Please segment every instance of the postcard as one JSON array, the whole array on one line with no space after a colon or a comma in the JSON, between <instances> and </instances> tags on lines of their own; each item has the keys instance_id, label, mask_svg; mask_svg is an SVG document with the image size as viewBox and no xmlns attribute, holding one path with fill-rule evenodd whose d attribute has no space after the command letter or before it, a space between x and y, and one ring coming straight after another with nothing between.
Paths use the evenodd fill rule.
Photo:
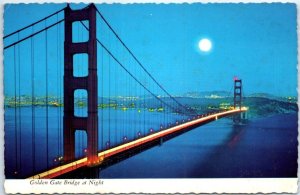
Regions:
<instances>
[{"instance_id":1,"label":"postcard","mask_svg":"<svg viewBox=\"0 0 300 195\"><path fill-rule=\"evenodd\" d=\"M4 98L4 192L13 194L68 193L296 193L298 188L298 103L297 5L293 2L244 3L216 2L168 2L164 3L142 2L93 2L61 2L34 3L4 2L3 7L3 76Z\"/></svg>"}]
</instances>

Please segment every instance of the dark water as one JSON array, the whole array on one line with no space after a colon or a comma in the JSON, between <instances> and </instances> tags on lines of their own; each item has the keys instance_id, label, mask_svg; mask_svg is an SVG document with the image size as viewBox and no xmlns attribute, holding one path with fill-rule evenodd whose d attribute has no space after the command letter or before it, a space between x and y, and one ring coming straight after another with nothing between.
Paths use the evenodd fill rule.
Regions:
<instances>
[{"instance_id":1,"label":"dark water","mask_svg":"<svg viewBox=\"0 0 300 195\"><path fill-rule=\"evenodd\" d=\"M105 178L215 178L220 177L224 178L261 177L297 177L297 114L283 114L249 121L247 125L233 125L231 119L221 119L215 122L202 126L173 139L160 146L155 147L108 168L105 169L100 172L100 177Z\"/></svg>"},{"instance_id":2,"label":"dark water","mask_svg":"<svg viewBox=\"0 0 300 195\"><path fill-rule=\"evenodd\" d=\"M34 107L34 111L31 107L19 107L17 108L5 108L5 174L7 178L21 178L28 177L59 165L62 162L57 159L63 156L63 123L62 119L63 113L63 108L55 107L49 107L48 115L45 107ZM99 143L98 150L102 151L135 139L138 137L142 137L166 127L164 125L185 119L188 117L172 113L166 114L162 112L151 112L141 109L116 110L112 109L100 109L98 118L99 130L98 137ZM85 151L87 147L87 136L84 131L78 130L75 134L75 156L78 158L86 156ZM78 116L85 110L78 108L76 109ZM49 152L47 154L47 144Z\"/></svg>"},{"instance_id":3,"label":"dark water","mask_svg":"<svg viewBox=\"0 0 300 195\"><path fill-rule=\"evenodd\" d=\"M96 169L100 178L212 178L221 177L225 178L236 177L297 177L297 113L294 114L282 114L256 119L250 119L248 123L243 125L234 125L231 118L224 118L194 129L177 137L104 169ZM14 109L6 109L5 118L5 174L7 178L23 178L31 175L33 171L40 171L47 168L45 136L45 119L44 108L36 108L35 133L36 138L35 149L35 160L33 160L32 143L32 120L28 108L23 108L22 113L21 122L17 118L17 123L23 128L15 127ZM130 139L136 138L136 131L126 130L125 126L129 124L143 134L147 134L148 128L158 126L163 122L162 118L167 116L160 113L149 113L147 123L143 122L144 117L132 111L131 117L127 117L124 124L114 124L116 129L123 125L124 132L114 136L113 131L109 134L105 131L99 135L100 144L99 149L104 150L110 137L111 145L116 144L125 135ZM58 165L57 157L62 156L62 130L58 130L62 123L58 118L59 112L58 108L49 108L49 143L48 166L52 167ZM85 155L83 150L86 146L86 135L78 133L76 139L76 156ZM115 120L123 114L118 111L114 114L110 113L111 119L107 119L108 113L103 112L104 118L100 121ZM181 117L173 115L170 120L176 120ZM18 136L22 135L21 144ZM150 122L153 118L157 123ZM14 136L17 131L17 140ZM22 152L19 156L20 148Z\"/></svg>"}]
</instances>

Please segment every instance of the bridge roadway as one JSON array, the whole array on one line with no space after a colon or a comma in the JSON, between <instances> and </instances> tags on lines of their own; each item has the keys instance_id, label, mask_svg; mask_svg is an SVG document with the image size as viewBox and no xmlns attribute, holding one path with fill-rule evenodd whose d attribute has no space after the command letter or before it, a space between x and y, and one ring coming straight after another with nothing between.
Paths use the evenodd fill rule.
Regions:
<instances>
[{"instance_id":1,"label":"bridge roadway","mask_svg":"<svg viewBox=\"0 0 300 195\"><path fill-rule=\"evenodd\" d=\"M49 179L54 178L69 172L73 171L82 167L97 163L100 164L103 160L120 153L137 147L149 142L159 139L168 135L174 134L192 127L199 126L202 124L213 121L226 116L235 114L247 111L247 108L243 107L240 109L234 109L212 114L202 117L199 116L192 120L186 122L155 133L149 135L121 145L98 153L98 162L88 162L86 157L51 169L41 173L28 178L26 179Z\"/></svg>"}]
</instances>

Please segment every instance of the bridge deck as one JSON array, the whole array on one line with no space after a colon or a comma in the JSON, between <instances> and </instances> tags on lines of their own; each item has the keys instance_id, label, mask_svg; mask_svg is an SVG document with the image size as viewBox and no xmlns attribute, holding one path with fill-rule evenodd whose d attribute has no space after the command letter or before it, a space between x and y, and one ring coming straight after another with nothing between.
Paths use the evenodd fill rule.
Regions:
<instances>
[{"instance_id":1,"label":"bridge deck","mask_svg":"<svg viewBox=\"0 0 300 195\"><path fill-rule=\"evenodd\" d=\"M131 149L142 145L146 143L150 142L168 135L182 131L188 128L208 122L213 120L217 120L219 118L238 113L247 111L247 109L243 107L242 109L236 109L213 114L192 120L164 130L149 135L127 143L121 145L104 151L98 153L98 162L88 162L86 157L64 165L59 166L31 177L27 178L28 179L54 178L82 167L87 166L91 164L100 163L105 159L117 154Z\"/></svg>"}]
</instances>

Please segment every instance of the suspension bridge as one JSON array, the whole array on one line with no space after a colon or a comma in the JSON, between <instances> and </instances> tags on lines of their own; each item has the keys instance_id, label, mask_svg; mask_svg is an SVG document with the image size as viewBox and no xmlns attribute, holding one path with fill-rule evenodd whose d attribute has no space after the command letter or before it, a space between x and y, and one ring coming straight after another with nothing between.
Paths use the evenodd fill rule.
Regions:
<instances>
[{"instance_id":1,"label":"suspension bridge","mask_svg":"<svg viewBox=\"0 0 300 195\"><path fill-rule=\"evenodd\" d=\"M170 94L156 78L147 70L145 66L125 43L93 3L84 8L77 10L72 10L69 5L25 27L4 36L5 75L9 81L10 87L6 86L5 103L6 109L5 122L5 173L7 178L55 178L83 167L92 167L99 166L114 157L129 151L142 148L150 143L162 142L165 138L175 136L201 125L214 121L227 116L233 116L234 122L239 122L242 116L247 110L242 104L242 80L235 78L233 88L233 105L226 108L211 110L192 107Z\"/></svg>"}]
</instances>

